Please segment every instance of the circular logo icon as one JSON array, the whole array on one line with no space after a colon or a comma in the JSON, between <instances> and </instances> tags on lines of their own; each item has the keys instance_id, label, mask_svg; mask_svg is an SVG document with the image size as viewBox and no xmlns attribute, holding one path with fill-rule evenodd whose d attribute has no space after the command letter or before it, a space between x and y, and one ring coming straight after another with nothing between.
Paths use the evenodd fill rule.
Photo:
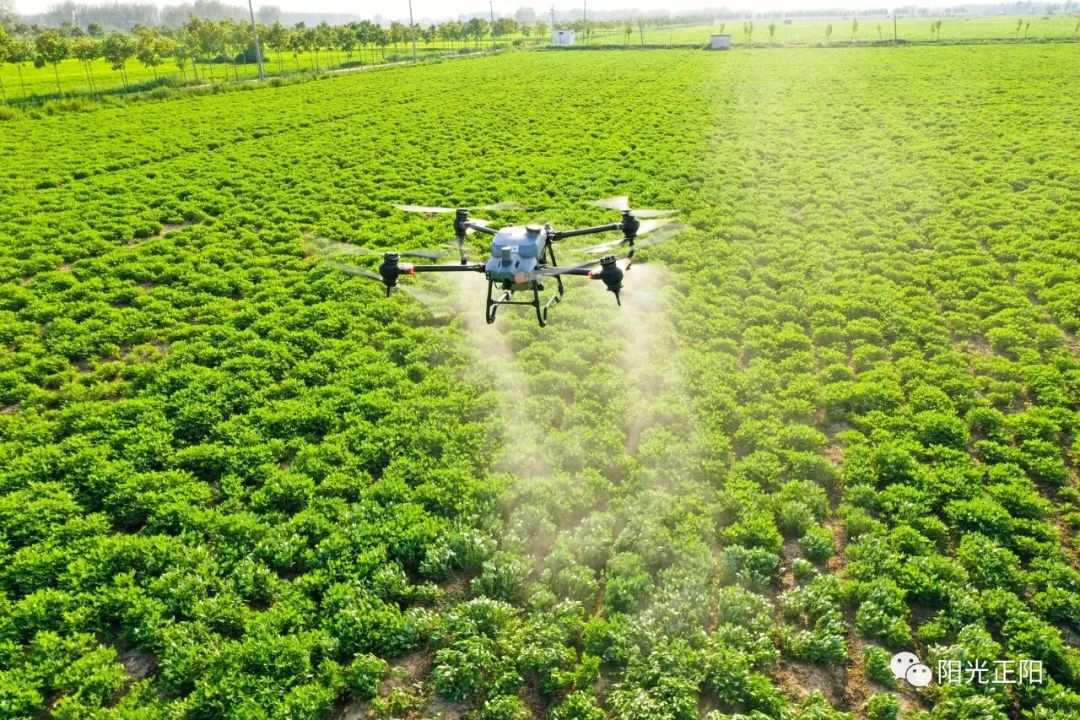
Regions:
<instances>
[{"instance_id":1,"label":"circular logo icon","mask_svg":"<svg viewBox=\"0 0 1080 720\"><path fill-rule=\"evenodd\" d=\"M911 667L920 663L919 657L909 652L901 652L896 654L891 658L890 667L896 679L902 679L906 677L907 672Z\"/></svg>"},{"instance_id":2,"label":"circular logo icon","mask_svg":"<svg viewBox=\"0 0 1080 720\"><path fill-rule=\"evenodd\" d=\"M920 688L928 686L932 679L932 673L930 667L921 663L917 663L909 667L905 675L906 680L913 686Z\"/></svg>"}]
</instances>

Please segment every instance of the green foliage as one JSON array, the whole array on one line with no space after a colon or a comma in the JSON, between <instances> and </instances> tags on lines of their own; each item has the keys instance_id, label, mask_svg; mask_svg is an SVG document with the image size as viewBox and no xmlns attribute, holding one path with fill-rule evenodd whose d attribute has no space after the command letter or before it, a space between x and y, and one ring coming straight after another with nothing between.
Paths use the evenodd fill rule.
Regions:
<instances>
[{"instance_id":1,"label":"green foliage","mask_svg":"<svg viewBox=\"0 0 1080 720\"><path fill-rule=\"evenodd\" d=\"M869 720L896 720L899 718L900 706L896 696L890 693L879 692L873 694L865 704L863 710Z\"/></svg>"},{"instance_id":2,"label":"green foliage","mask_svg":"<svg viewBox=\"0 0 1080 720\"><path fill-rule=\"evenodd\" d=\"M355 656L348 672L348 685L350 692L360 699L369 700L376 696L380 680L387 672L388 667L385 661L368 654Z\"/></svg>"},{"instance_id":3,"label":"green foliage","mask_svg":"<svg viewBox=\"0 0 1080 720\"><path fill-rule=\"evenodd\" d=\"M604 720L607 716L590 693L578 691L569 695L556 707L552 709L549 716L550 720Z\"/></svg>"},{"instance_id":4,"label":"green foliage","mask_svg":"<svg viewBox=\"0 0 1080 720\"><path fill-rule=\"evenodd\" d=\"M807 528L799 543L807 558L813 562L821 563L833 555L833 534L826 528L814 525Z\"/></svg>"},{"instance_id":5,"label":"green foliage","mask_svg":"<svg viewBox=\"0 0 1080 720\"><path fill-rule=\"evenodd\" d=\"M890 666L892 653L880 647L868 644L864 648L864 653L867 676L873 681L888 688L896 687L896 680Z\"/></svg>"}]
</instances>

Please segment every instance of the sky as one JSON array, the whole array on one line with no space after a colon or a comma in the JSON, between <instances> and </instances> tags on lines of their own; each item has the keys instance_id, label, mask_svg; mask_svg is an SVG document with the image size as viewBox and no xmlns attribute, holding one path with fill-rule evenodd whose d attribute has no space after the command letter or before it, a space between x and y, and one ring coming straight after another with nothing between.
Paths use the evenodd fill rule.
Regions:
<instances>
[{"instance_id":1,"label":"sky","mask_svg":"<svg viewBox=\"0 0 1080 720\"><path fill-rule=\"evenodd\" d=\"M707 7L726 7L762 10L801 10L825 7L852 9L885 6L889 4L863 0L767 0L763 2L751 0L616 0L588 0L589 8L600 10L617 10L631 8L643 10L667 10L673 13ZM255 9L264 4L279 6L283 11L342 13L351 13L371 17L377 14L387 19L408 17L408 0L254 0ZM488 10L488 0L413 0L413 13L416 18L450 18L460 14ZM550 0L546 4L533 0L493 0L496 14L512 15L520 6L533 7L540 14L546 14L551 6ZM15 0L17 11L26 14L43 12L53 5L59 4L60 0ZM563 11L582 8L582 1L554 2L556 9ZM179 4L184 0L138 0L152 2L157 5ZM110 0L74 0L81 4L102 4ZM223 0L228 4L245 4L246 0Z\"/></svg>"}]
</instances>

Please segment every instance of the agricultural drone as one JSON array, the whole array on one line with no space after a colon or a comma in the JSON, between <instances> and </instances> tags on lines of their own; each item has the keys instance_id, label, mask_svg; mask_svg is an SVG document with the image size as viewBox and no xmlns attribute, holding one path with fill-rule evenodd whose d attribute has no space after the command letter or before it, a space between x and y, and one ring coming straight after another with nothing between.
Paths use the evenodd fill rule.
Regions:
<instances>
[{"instance_id":1,"label":"agricultural drone","mask_svg":"<svg viewBox=\"0 0 1080 720\"><path fill-rule=\"evenodd\" d=\"M624 276L633 263L635 250L662 242L684 229L669 219L675 210L631 209L626 196L594 201L594 205L621 212L620 220L611 224L557 231L549 224L512 225L494 229L490 221L471 217L469 209L410 205L394 205L399 210L429 215L454 214L453 227L456 243L446 245L457 249L460 262L443 264L411 264L402 262L403 258L441 259L446 253L436 251L382 252L377 274L360 268L338 268L382 282L388 295L403 277L424 273L470 272L484 275L487 281L486 322L494 323L498 307L505 305L533 306L540 327L547 325L549 308L562 300L565 291L563 276L579 276L602 281L619 305ZM574 252L602 255L597 259L571 266L558 266L554 250L554 244L570 238L619 231L621 238L590 247L575 249ZM471 262L465 243L466 237L476 232L491 236L490 255L484 262ZM380 255L378 251L343 243L320 241L314 250L325 255ZM525 210L515 203L501 203L477 208L490 211ZM555 290L542 300L549 279L554 281ZM621 259L626 259L624 267L618 266ZM638 242L641 237L648 234L649 239ZM521 293L529 299L516 299Z\"/></svg>"}]
</instances>

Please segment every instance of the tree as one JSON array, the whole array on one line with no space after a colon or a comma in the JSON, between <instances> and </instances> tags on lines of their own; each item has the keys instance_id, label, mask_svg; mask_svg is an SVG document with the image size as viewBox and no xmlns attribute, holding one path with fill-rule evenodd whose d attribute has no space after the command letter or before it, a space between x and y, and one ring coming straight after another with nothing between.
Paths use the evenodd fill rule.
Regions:
<instances>
[{"instance_id":1,"label":"tree","mask_svg":"<svg viewBox=\"0 0 1080 720\"><path fill-rule=\"evenodd\" d=\"M212 58L219 54L221 45L220 27L215 23L207 20L191 17L183 28L193 37L195 54L204 58L208 57ZM213 82L213 67L211 63L209 73L211 82Z\"/></svg>"},{"instance_id":2,"label":"tree","mask_svg":"<svg viewBox=\"0 0 1080 720\"><path fill-rule=\"evenodd\" d=\"M283 53L289 48L289 31L284 27L280 21L275 21L265 32L260 35L263 40L266 47L278 54L279 73L283 73Z\"/></svg>"},{"instance_id":3,"label":"tree","mask_svg":"<svg viewBox=\"0 0 1080 720\"><path fill-rule=\"evenodd\" d=\"M3 64L7 61L11 51L11 41L2 25L0 25L0 70L2 70ZM0 73L0 95L5 103L7 102L6 88L3 86L2 73Z\"/></svg>"},{"instance_id":4,"label":"tree","mask_svg":"<svg viewBox=\"0 0 1080 720\"><path fill-rule=\"evenodd\" d=\"M465 24L465 36L473 39L474 43L474 47L478 47L482 39L486 37L489 31L489 23L485 20L478 17L474 17Z\"/></svg>"},{"instance_id":5,"label":"tree","mask_svg":"<svg viewBox=\"0 0 1080 720\"><path fill-rule=\"evenodd\" d=\"M296 65L297 72L301 71L300 65L299 56L307 50L307 33L305 28L301 27L304 23L299 23L294 30L287 37L287 47L293 54Z\"/></svg>"},{"instance_id":6,"label":"tree","mask_svg":"<svg viewBox=\"0 0 1080 720\"><path fill-rule=\"evenodd\" d=\"M110 67L121 72L124 85L126 90L128 84L126 76L126 62L135 55L137 48L135 40L127 34L119 32L112 32L104 41L102 45L102 55L106 61L110 63Z\"/></svg>"},{"instance_id":7,"label":"tree","mask_svg":"<svg viewBox=\"0 0 1080 720\"><path fill-rule=\"evenodd\" d=\"M851 31L851 37L853 43L856 38L859 26L858 18L853 18L852 22Z\"/></svg>"},{"instance_id":8,"label":"tree","mask_svg":"<svg viewBox=\"0 0 1080 720\"><path fill-rule=\"evenodd\" d=\"M100 44L96 40L88 38L84 38L73 41L71 48L73 56L83 62L91 92L96 92L95 84L91 68L91 63L100 56L101 52Z\"/></svg>"},{"instance_id":9,"label":"tree","mask_svg":"<svg viewBox=\"0 0 1080 720\"><path fill-rule=\"evenodd\" d=\"M769 27L768 25L769 37L770 43L773 43L775 36L777 26L775 22L770 22Z\"/></svg>"},{"instance_id":10,"label":"tree","mask_svg":"<svg viewBox=\"0 0 1080 720\"><path fill-rule=\"evenodd\" d=\"M234 80L239 80L237 62L238 55L246 62L247 49L253 46L253 39L249 25L245 23L239 23L227 18L221 22L222 47L226 61L232 65L234 72Z\"/></svg>"},{"instance_id":11,"label":"tree","mask_svg":"<svg viewBox=\"0 0 1080 720\"><path fill-rule=\"evenodd\" d=\"M197 69L196 56L196 41L187 30L181 29L177 34L174 40L175 46L175 51L173 54L174 61L186 81L186 71L185 66L189 60L193 68L195 80L199 80Z\"/></svg>"},{"instance_id":12,"label":"tree","mask_svg":"<svg viewBox=\"0 0 1080 720\"><path fill-rule=\"evenodd\" d=\"M393 44L395 51L397 51L399 44L405 41L407 36L407 28L401 23L396 21L391 23L389 30L390 43Z\"/></svg>"},{"instance_id":13,"label":"tree","mask_svg":"<svg viewBox=\"0 0 1080 720\"><path fill-rule=\"evenodd\" d=\"M54 69L58 93L62 95L62 90L58 74L58 64L69 55L70 49L68 41L58 31L50 30L36 37L35 44L38 55L42 62L51 64Z\"/></svg>"},{"instance_id":14,"label":"tree","mask_svg":"<svg viewBox=\"0 0 1080 720\"><path fill-rule=\"evenodd\" d=\"M18 16L15 11L14 0L0 0L0 28L7 30L13 29L17 22Z\"/></svg>"},{"instance_id":15,"label":"tree","mask_svg":"<svg viewBox=\"0 0 1080 720\"><path fill-rule=\"evenodd\" d=\"M831 23L827 24L825 32L826 40L827 43L830 42L833 31L833 27Z\"/></svg>"},{"instance_id":16,"label":"tree","mask_svg":"<svg viewBox=\"0 0 1080 720\"><path fill-rule=\"evenodd\" d=\"M517 26L515 21L512 18L504 17L496 19L494 26L494 34L498 37L511 37L517 32Z\"/></svg>"},{"instance_id":17,"label":"tree","mask_svg":"<svg viewBox=\"0 0 1080 720\"><path fill-rule=\"evenodd\" d=\"M316 70L318 71L319 67L318 60L320 49L327 49L330 59L327 64L328 69L333 61L332 51L333 45L333 32L331 27L325 22L321 22L313 30L312 42L316 55Z\"/></svg>"},{"instance_id":18,"label":"tree","mask_svg":"<svg viewBox=\"0 0 1080 720\"><path fill-rule=\"evenodd\" d=\"M87 27L87 34L93 38L98 39L104 36L104 31L102 25L96 22L90 22Z\"/></svg>"},{"instance_id":19,"label":"tree","mask_svg":"<svg viewBox=\"0 0 1080 720\"><path fill-rule=\"evenodd\" d=\"M7 62L15 64L18 72L22 93L22 97L26 98L27 94L22 69L22 64L32 57L33 53L33 48L29 41L21 38L17 38L9 37L7 44Z\"/></svg>"},{"instance_id":20,"label":"tree","mask_svg":"<svg viewBox=\"0 0 1080 720\"><path fill-rule=\"evenodd\" d=\"M356 35L349 26L339 26L334 29L334 43L337 48L345 52L348 61L352 60L353 51L355 50L357 42Z\"/></svg>"},{"instance_id":21,"label":"tree","mask_svg":"<svg viewBox=\"0 0 1080 720\"><path fill-rule=\"evenodd\" d=\"M157 79L156 67L163 62L161 50L161 37L155 30L144 28L138 31L137 36L135 57L145 66L151 68L155 79Z\"/></svg>"}]
</instances>

